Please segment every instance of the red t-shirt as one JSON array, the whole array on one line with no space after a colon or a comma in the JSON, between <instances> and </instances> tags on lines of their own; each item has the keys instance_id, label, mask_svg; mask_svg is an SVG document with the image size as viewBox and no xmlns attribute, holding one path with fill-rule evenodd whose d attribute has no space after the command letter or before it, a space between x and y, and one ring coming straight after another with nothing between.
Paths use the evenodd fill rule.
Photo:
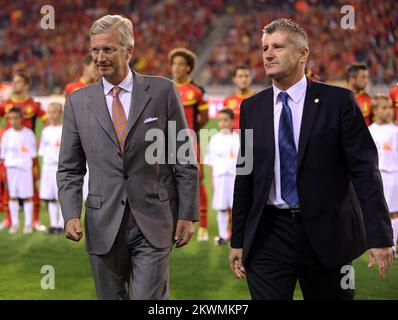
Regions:
<instances>
[{"instance_id":1,"label":"red t-shirt","mask_svg":"<svg viewBox=\"0 0 398 320\"><path fill-rule=\"evenodd\" d=\"M243 100L248 98L254 94L254 90L250 90L244 95L242 95L238 93L235 94L237 95L226 97L223 103L224 107L230 109L234 112L235 116L234 124L233 129L239 129L240 113L240 107Z\"/></svg>"},{"instance_id":2,"label":"red t-shirt","mask_svg":"<svg viewBox=\"0 0 398 320\"><path fill-rule=\"evenodd\" d=\"M5 116L10 109L14 107L22 109L23 115L23 126L35 131L35 127L37 118L39 118L43 121L47 120L47 116L46 112L41 109L41 105L38 101L31 97L27 97L26 99L20 100L16 99L15 97L11 97L11 98L7 100L0 104L0 117ZM5 128L7 129L11 127L7 119Z\"/></svg>"}]
</instances>

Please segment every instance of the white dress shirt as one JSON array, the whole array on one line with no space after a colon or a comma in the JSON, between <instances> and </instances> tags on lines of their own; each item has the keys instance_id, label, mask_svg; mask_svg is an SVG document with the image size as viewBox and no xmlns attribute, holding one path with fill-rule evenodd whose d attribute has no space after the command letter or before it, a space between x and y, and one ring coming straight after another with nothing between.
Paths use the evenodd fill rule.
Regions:
<instances>
[{"instance_id":1,"label":"white dress shirt","mask_svg":"<svg viewBox=\"0 0 398 320\"><path fill-rule=\"evenodd\" d=\"M103 77L102 78L104 94L106 99L107 107L112 120L112 105L113 99L112 90L114 87L118 87L122 88L119 94L119 99L122 105L126 115L126 119L128 118L130 109L131 102L131 98L133 87L133 74L129 68L127 75L122 82L121 82L116 86L110 83Z\"/></svg>"},{"instance_id":2,"label":"white dress shirt","mask_svg":"<svg viewBox=\"0 0 398 320\"><path fill-rule=\"evenodd\" d=\"M267 202L267 204L280 208L289 208L289 205L282 199L281 192L280 158L279 149L279 124L282 108L282 102L278 96L282 91L273 84L274 120L275 152L274 177ZM293 123L294 139L297 152L298 150L299 140L302 118L304 105L305 95L307 87L307 79L303 75L302 79L285 91L289 95L288 100L288 104L291 110Z\"/></svg>"}]
</instances>

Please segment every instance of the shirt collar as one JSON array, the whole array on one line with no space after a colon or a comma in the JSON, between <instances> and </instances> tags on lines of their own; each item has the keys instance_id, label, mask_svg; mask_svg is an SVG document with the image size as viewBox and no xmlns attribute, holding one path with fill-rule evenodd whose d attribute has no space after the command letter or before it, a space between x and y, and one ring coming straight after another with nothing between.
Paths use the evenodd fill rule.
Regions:
<instances>
[{"instance_id":1,"label":"shirt collar","mask_svg":"<svg viewBox=\"0 0 398 320\"><path fill-rule=\"evenodd\" d=\"M303 76L300 81L299 81L285 91L293 101L296 104L300 101L302 97L303 97L307 87L307 80L305 76ZM283 91L281 90L274 85L273 86L274 100L274 104L276 104L278 97L279 93Z\"/></svg>"},{"instance_id":2,"label":"shirt collar","mask_svg":"<svg viewBox=\"0 0 398 320\"><path fill-rule=\"evenodd\" d=\"M117 86L128 92L132 92L133 84L133 75L130 69L128 69L128 73L127 75ZM105 95L109 94L109 92L116 86L108 82L103 76L102 78L103 86Z\"/></svg>"}]
</instances>

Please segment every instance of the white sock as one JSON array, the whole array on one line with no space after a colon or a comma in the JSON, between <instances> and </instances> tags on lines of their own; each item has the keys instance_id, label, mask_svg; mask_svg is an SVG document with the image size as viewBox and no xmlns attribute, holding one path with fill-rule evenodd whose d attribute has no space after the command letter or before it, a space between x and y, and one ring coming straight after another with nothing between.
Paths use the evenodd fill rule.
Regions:
<instances>
[{"instance_id":1,"label":"white sock","mask_svg":"<svg viewBox=\"0 0 398 320\"><path fill-rule=\"evenodd\" d=\"M13 226L19 226L19 204L18 200L9 200L9 207L11 218L12 227Z\"/></svg>"},{"instance_id":2,"label":"white sock","mask_svg":"<svg viewBox=\"0 0 398 320\"><path fill-rule=\"evenodd\" d=\"M396 247L398 239L398 218L395 218L391 220L393 231L393 243L394 243L393 247L394 251L396 251Z\"/></svg>"},{"instance_id":3,"label":"white sock","mask_svg":"<svg viewBox=\"0 0 398 320\"><path fill-rule=\"evenodd\" d=\"M50 222L50 227L55 228L59 227L58 226L58 204L57 202L49 201L48 203L48 207Z\"/></svg>"},{"instance_id":4,"label":"white sock","mask_svg":"<svg viewBox=\"0 0 398 320\"><path fill-rule=\"evenodd\" d=\"M58 228L64 229L64 219L62 213L61 208L59 203L57 203L58 207Z\"/></svg>"},{"instance_id":5,"label":"white sock","mask_svg":"<svg viewBox=\"0 0 398 320\"><path fill-rule=\"evenodd\" d=\"M25 200L24 203L24 208L25 222L25 226L30 226L32 225L33 215L33 201L29 201Z\"/></svg>"},{"instance_id":6,"label":"white sock","mask_svg":"<svg viewBox=\"0 0 398 320\"><path fill-rule=\"evenodd\" d=\"M228 227L229 219L229 214L227 210L223 211L218 211L217 219L219 232L219 236L224 239L228 239L229 237Z\"/></svg>"}]
</instances>

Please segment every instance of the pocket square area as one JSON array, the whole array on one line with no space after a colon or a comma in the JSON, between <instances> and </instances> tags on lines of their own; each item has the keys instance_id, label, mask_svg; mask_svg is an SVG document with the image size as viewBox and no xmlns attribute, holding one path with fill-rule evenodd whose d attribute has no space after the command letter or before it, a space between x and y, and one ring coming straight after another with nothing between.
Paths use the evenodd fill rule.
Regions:
<instances>
[{"instance_id":1,"label":"pocket square area","mask_svg":"<svg viewBox=\"0 0 398 320\"><path fill-rule=\"evenodd\" d=\"M158 120L158 117L151 117L146 119L145 118L144 123L146 123Z\"/></svg>"}]
</instances>

